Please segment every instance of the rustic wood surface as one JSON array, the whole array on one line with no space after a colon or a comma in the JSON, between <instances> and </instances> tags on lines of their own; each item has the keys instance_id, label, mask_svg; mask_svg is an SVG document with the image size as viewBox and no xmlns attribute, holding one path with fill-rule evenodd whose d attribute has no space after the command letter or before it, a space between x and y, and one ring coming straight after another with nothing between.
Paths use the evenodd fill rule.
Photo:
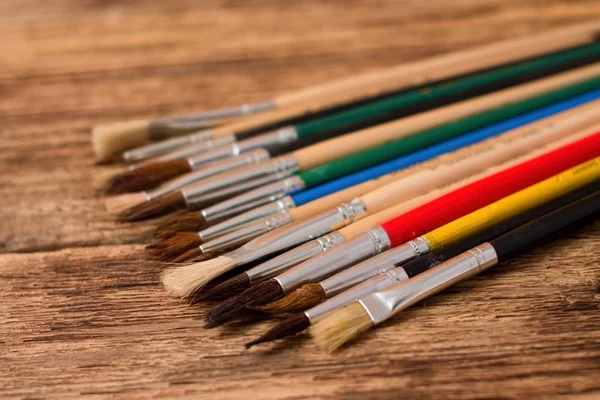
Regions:
<instances>
[{"instance_id":1,"label":"rustic wood surface","mask_svg":"<svg viewBox=\"0 0 600 400\"><path fill-rule=\"evenodd\" d=\"M598 1L527 2L514 0L404 1L217 1L213 2L64 0L49 1L0 1L0 253L0 398L245 398L390 398L600 398L600 222L513 260L429 300L330 357L319 352L304 335L246 352L241 345L264 330L269 324L237 325L208 331L201 329L206 307L189 307L167 295L158 284L159 267L143 261L141 251L153 224L118 225L104 211L91 183L103 169L93 165L88 131L93 124L129 118L168 115L268 98L272 94L337 77L482 43L600 17Z\"/></svg>"}]
</instances>

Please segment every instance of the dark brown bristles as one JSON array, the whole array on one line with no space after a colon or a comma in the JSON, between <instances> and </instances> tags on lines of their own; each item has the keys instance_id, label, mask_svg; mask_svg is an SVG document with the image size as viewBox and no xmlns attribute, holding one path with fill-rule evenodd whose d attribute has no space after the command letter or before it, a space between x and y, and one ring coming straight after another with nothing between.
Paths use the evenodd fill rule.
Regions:
<instances>
[{"instance_id":1,"label":"dark brown bristles","mask_svg":"<svg viewBox=\"0 0 600 400\"><path fill-rule=\"evenodd\" d=\"M280 285L276 280L271 279L252 286L238 295L228 299L208 313L206 317L206 328L212 328L221 325L232 319L238 318L248 312L252 312L245 307L247 307L263 305L283 297L284 293Z\"/></svg>"},{"instance_id":2,"label":"dark brown bristles","mask_svg":"<svg viewBox=\"0 0 600 400\"><path fill-rule=\"evenodd\" d=\"M194 232L179 232L168 238L161 240L146 247L147 254L152 258L163 260L170 260L193 248L200 246L203 242L198 233Z\"/></svg>"},{"instance_id":3,"label":"dark brown bristles","mask_svg":"<svg viewBox=\"0 0 600 400\"><path fill-rule=\"evenodd\" d=\"M194 304L201 301L211 300L224 300L243 292L250 287L251 283L250 279L246 273L244 272L233 277L212 288L212 289L199 294L192 299L191 303Z\"/></svg>"},{"instance_id":4,"label":"dark brown bristles","mask_svg":"<svg viewBox=\"0 0 600 400\"><path fill-rule=\"evenodd\" d=\"M206 223L206 221L203 215L200 211L195 211L193 212L186 212L172 217L167 221L159 225L156 229L154 234L155 238L160 239L168 237L178 232L185 231L200 231Z\"/></svg>"},{"instance_id":5,"label":"dark brown bristles","mask_svg":"<svg viewBox=\"0 0 600 400\"><path fill-rule=\"evenodd\" d=\"M103 189L106 194L118 194L130 192L135 192L150 189L170 179L186 173L190 172L190 167L187 160L173 160L169 161L155 162L116 174L107 182Z\"/></svg>"},{"instance_id":6,"label":"dark brown bristles","mask_svg":"<svg viewBox=\"0 0 600 400\"><path fill-rule=\"evenodd\" d=\"M248 349L257 344L268 342L276 340L299 333L306 329L310 326L310 319L303 313L300 313L292 315L279 323L267 332L258 338L246 344L246 348Z\"/></svg>"},{"instance_id":7,"label":"dark brown bristles","mask_svg":"<svg viewBox=\"0 0 600 400\"><path fill-rule=\"evenodd\" d=\"M276 301L261 307L255 307L257 310L268 313L286 313L303 311L320 303L327 299L324 289L319 283L310 283L304 285L295 291Z\"/></svg>"},{"instance_id":8,"label":"dark brown bristles","mask_svg":"<svg viewBox=\"0 0 600 400\"><path fill-rule=\"evenodd\" d=\"M172 258L168 260L163 260L166 261L172 262L174 263L203 261L213 257L207 257L201 250L198 246L189 250L188 250L183 253Z\"/></svg>"},{"instance_id":9,"label":"dark brown bristles","mask_svg":"<svg viewBox=\"0 0 600 400\"><path fill-rule=\"evenodd\" d=\"M183 194L179 191L174 192L131 208L119 214L118 218L120 222L130 222L139 221L156 217L185 208L186 206L186 202Z\"/></svg>"}]
</instances>

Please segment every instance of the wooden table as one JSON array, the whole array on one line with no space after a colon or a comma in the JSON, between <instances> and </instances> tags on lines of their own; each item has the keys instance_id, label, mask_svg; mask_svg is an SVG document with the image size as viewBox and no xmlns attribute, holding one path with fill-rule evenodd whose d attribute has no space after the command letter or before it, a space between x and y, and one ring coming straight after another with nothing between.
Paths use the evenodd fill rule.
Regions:
<instances>
[{"instance_id":1,"label":"wooden table","mask_svg":"<svg viewBox=\"0 0 600 400\"><path fill-rule=\"evenodd\" d=\"M144 261L142 251L154 224L117 225L105 212L91 182L107 168L94 167L88 134L92 125L122 119L176 114L265 99L273 94L357 72L365 71L474 45L600 17L600 4L596 1L530 3L516 0L368 2L346 0L333 2L223 1L215 2L157 1L128 2L64 0L41 2L31 0L0 2L0 265L0 398L231 398L291 399L312 398L539 398L549 396L600 399L600 223L542 247L429 300L331 356L320 353L304 335L246 352L241 345L265 330L269 324L237 325L211 330L202 329L206 307L190 307L169 296L158 284L159 267Z\"/></svg>"}]
</instances>

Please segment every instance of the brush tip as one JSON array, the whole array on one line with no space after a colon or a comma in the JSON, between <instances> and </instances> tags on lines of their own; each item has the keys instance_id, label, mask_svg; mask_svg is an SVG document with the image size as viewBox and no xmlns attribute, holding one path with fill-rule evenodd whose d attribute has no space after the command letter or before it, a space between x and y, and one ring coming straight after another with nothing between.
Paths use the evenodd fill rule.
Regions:
<instances>
[{"instance_id":1,"label":"brush tip","mask_svg":"<svg viewBox=\"0 0 600 400\"><path fill-rule=\"evenodd\" d=\"M148 195L144 192L137 192L133 193L129 193L115 196L105 199L104 203L106 211L111 214L118 214L126 210L139 205L147 201L148 201Z\"/></svg>"},{"instance_id":2,"label":"brush tip","mask_svg":"<svg viewBox=\"0 0 600 400\"><path fill-rule=\"evenodd\" d=\"M233 277L223 282L206 292L201 294L196 299L195 297L194 302L209 300L223 300L241 293L250 287L251 283L249 276L244 272Z\"/></svg>"},{"instance_id":3,"label":"brush tip","mask_svg":"<svg viewBox=\"0 0 600 400\"><path fill-rule=\"evenodd\" d=\"M248 349L255 345L276 340L302 332L304 330L310 326L310 319L303 313L299 313L290 316L276 325L260 337L250 342L246 343L246 348Z\"/></svg>"},{"instance_id":4,"label":"brush tip","mask_svg":"<svg viewBox=\"0 0 600 400\"><path fill-rule=\"evenodd\" d=\"M164 260L170 260L177 257L183 253L195 248L201 245L203 241L197 232L179 232L174 235L165 239L160 240L146 247L146 253L152 258Z\"/></svg>"},{"instance_id":5,"label":"brush tip","mask_svg":"<svg viewBox=\"0 0 600 400\"><path fill-rule=\"evenodd\" d=\"M213 279L235 267L235 261L225 256L221 256L211 260L183 266L169 268L162 273L161 280L166 289L174 295L183 298L192 296L209 282Z\"/></svg>"},{"instance_id":6,"label":"brush tip","mask_svg":"<svg viewBox=\"0 0 600 400\"><path fill-rule=\"evenodd\" d=\"M118 214L118 220L121 222L133 222L153 218L168 213L173 212L186 207L186 203L185 198L181 191L177 191L143 203L126 210Z\"/></svg>"},{"instance_id":7,"label":"brush tip","mask_svg":"<svg viewBox=\"0 0 600 400\"><path fill-rule=\"evenodd\" d=\"M184 231L198 231L206 225L206 220L201 211L194 211L192 212L186 212L172 217L168 220L161 224L156 228L154 236L159 239L171 236L177 232Z\"/></svg>"},{"instance_id":8,"label":"brush tip","mask_svg":"<svg viewBox=\"0 0 600 400\"><path fill-rule=\"evenodd\" d=\"M320 348L326 352L330 353L334 351L345 343L372 327L374 325L369 315L360 302L355 302L343 308L333 311L317 321L310 329L311 335L318 346Z\"/></svg>"},{"instance_id":9,"label":"brush tip","mask_svg":"<svg viewBox=\"0 0 600 400\"><path fill-rule=\"evenodd\" d=\"M159 161L153 162L115 174L107 183L104 189L106 193L115 194L130 192L141 191L152 188L170 179L191 171L188 162L185 160L177 160Z\"/></svg>"},{"instance_id":10,"label":"brush tip","mask_svg":"<svg viewBox=\"0 0 600 400\"><path fill-rule=\"evenodd\" d=\"M308 283L282 298L276 301L260 307L256 307L257 310L270 314L296 312L303 311L326 300L326 294L322 286L318 283Z\"/></svg>"},{"instance_id":11,"label":"brush tip","mask_svg":"<svg viewBox=\"0 0 600 400\"><path fill-rule=\"evenodd\" d=\"M116 154L130 148L142 145L146 143L148 139L149 127L150 124L148 120L130 120L132 121L119 122L108 124L97 125L92 128L92 145L96 155L99 160L109 159Z\"/></svg>"}]
</instances>

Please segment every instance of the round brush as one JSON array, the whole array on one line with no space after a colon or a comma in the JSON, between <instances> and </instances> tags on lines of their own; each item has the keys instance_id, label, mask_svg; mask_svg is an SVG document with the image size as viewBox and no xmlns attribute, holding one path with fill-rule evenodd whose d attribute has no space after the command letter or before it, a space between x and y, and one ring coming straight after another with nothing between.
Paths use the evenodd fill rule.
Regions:
<instances>
[{"instance_id":1,"label":"round brush","mask_svg":"<svg viewBox=\"0 0 600 400\"><path fill-rule=\"evenodd\" d=\"M479 224L463 225L443 239L436 242L417 240L397 248L406 242L511 194L532 185L533 189L516 197L528 199L518 204L530 208L589 183L600 176L600 160L595 159L587 163L591 166L581 174L577 168L567 171L565 176L582 177L581 179L562 179L546 178L600 154L600 132L591 136L465 186L395 218L303 263L292 268L274 278L251 287L244 292L224 302L207 315L207 325L217 326L238 315L245 307L263 305L276 300L304 284L320 280L336 273L342 269L376 255L391 248L397 253L401 252L406 261L412 257L423 254L433 249L463 238L471 228L479 228ZM499 214L491 211L501 208L494 206L486 210L498 220L511 217L520 211L516 204ZM238 251L229 253L232 264L236 265L236 257L241 258ZM483 218L482 222L490 224L495 222L494 218ZM167 275L163 275L163 284L171 283ZM535 186L544 178L543 184ZM244 262L249 257L244 253ZM224 256L204 263L210 263Z\"/></svg>"},{"instance_id":2,"label":"round brush","mask_svg":"<svg viewBox=\"0 0 600 400\"><path fill-rule=\"evenodd\" d=\"M256 105L240 106L235 114L245 114L272 108L276 109L245 118L239 122L215 129L210 136L228 135L255 130L301 116L384 94L407 89L414 86L512 62L596 41L600 27L598 23L588 23L518 39L501 42L439 56L371 73L356 76L309 88L278 97L274 100ZM182 129L172 129L174 125L160 121L138 121L102 126L93 129L92 140L94 149L99 159L106 159L119 152L138 145L142 145L149 140L160 140L175 130L178 134ZM188 131L202 129L206 120L231 115L231 109L223 113L216 113L212 115L194 115L190 120L198 119L199 125L187 124Z\"/></svg>"},{"instance_id":3,"label":"round brush","mask_svg":"<svg viewBox=\"0 0 600 400\"><path fill-rule=\"evenodd\" d=\"M540 206L503 221L454 244L444 247L399 266L397 262L383 253L318 283L307 284L281 299L260 308L261 311L269 313L295 313L282 321L260 337L246 345L247 347L283 338L301 332L324 315L378 291L383 290L414 277L483 242L491 240L520 226L588 196L599 200L600 180ZM374 270L374 277L365 276L361 270Z\"/></svg>"},{"instance_id":4,"label":"round brush","mask_svg":"<svg viewBox=\"0 0 600 400\"><path fill-rule=\"evenodd\" d=\"M288 192L303 188L317 186L345 175L351 174L415 151L453 138L483 127L600 87L600 78L595 76L600 75L600 64L597 64L449 106L419 114L405 119L350 134L307 147L277 158L193 184L181 190L128 210L120 215L121 221L135 221L164 214L179 209L198 209L215 202L218 196L210 193L222 188L233 187L245 181L249 189L253 180L258 188L268 182L277 181L296 172L295 176L252 193L257 198L252 202L255 206L260 198L266 199L273 191ZM241 201L237 198L220 203L219 208L231 210L233 201ZM433 127L418 134L414 130L427 126ZM250 202L245 196L241 202ZM240 213L245 209L236 208Z\"/></svg>"},{"instance_id":5,"label":"round brush","mask_svg":"<svg viewBox=\"0 0 600 400\"><path fill-rule=\"evenodd\" d=\"M545 243L557 236L583 225L591 219L596 218L600 209L600 198L597 192L536 219L488 242L479 245L413 278L386 289L370 294L351 304L326 315L315 323L311 330L311 334L320 348L328 352L332 352L348 341L372 327L379 324L420 301L454 284L470 277L537 245Z\"/></svg>"}]
</instances>

